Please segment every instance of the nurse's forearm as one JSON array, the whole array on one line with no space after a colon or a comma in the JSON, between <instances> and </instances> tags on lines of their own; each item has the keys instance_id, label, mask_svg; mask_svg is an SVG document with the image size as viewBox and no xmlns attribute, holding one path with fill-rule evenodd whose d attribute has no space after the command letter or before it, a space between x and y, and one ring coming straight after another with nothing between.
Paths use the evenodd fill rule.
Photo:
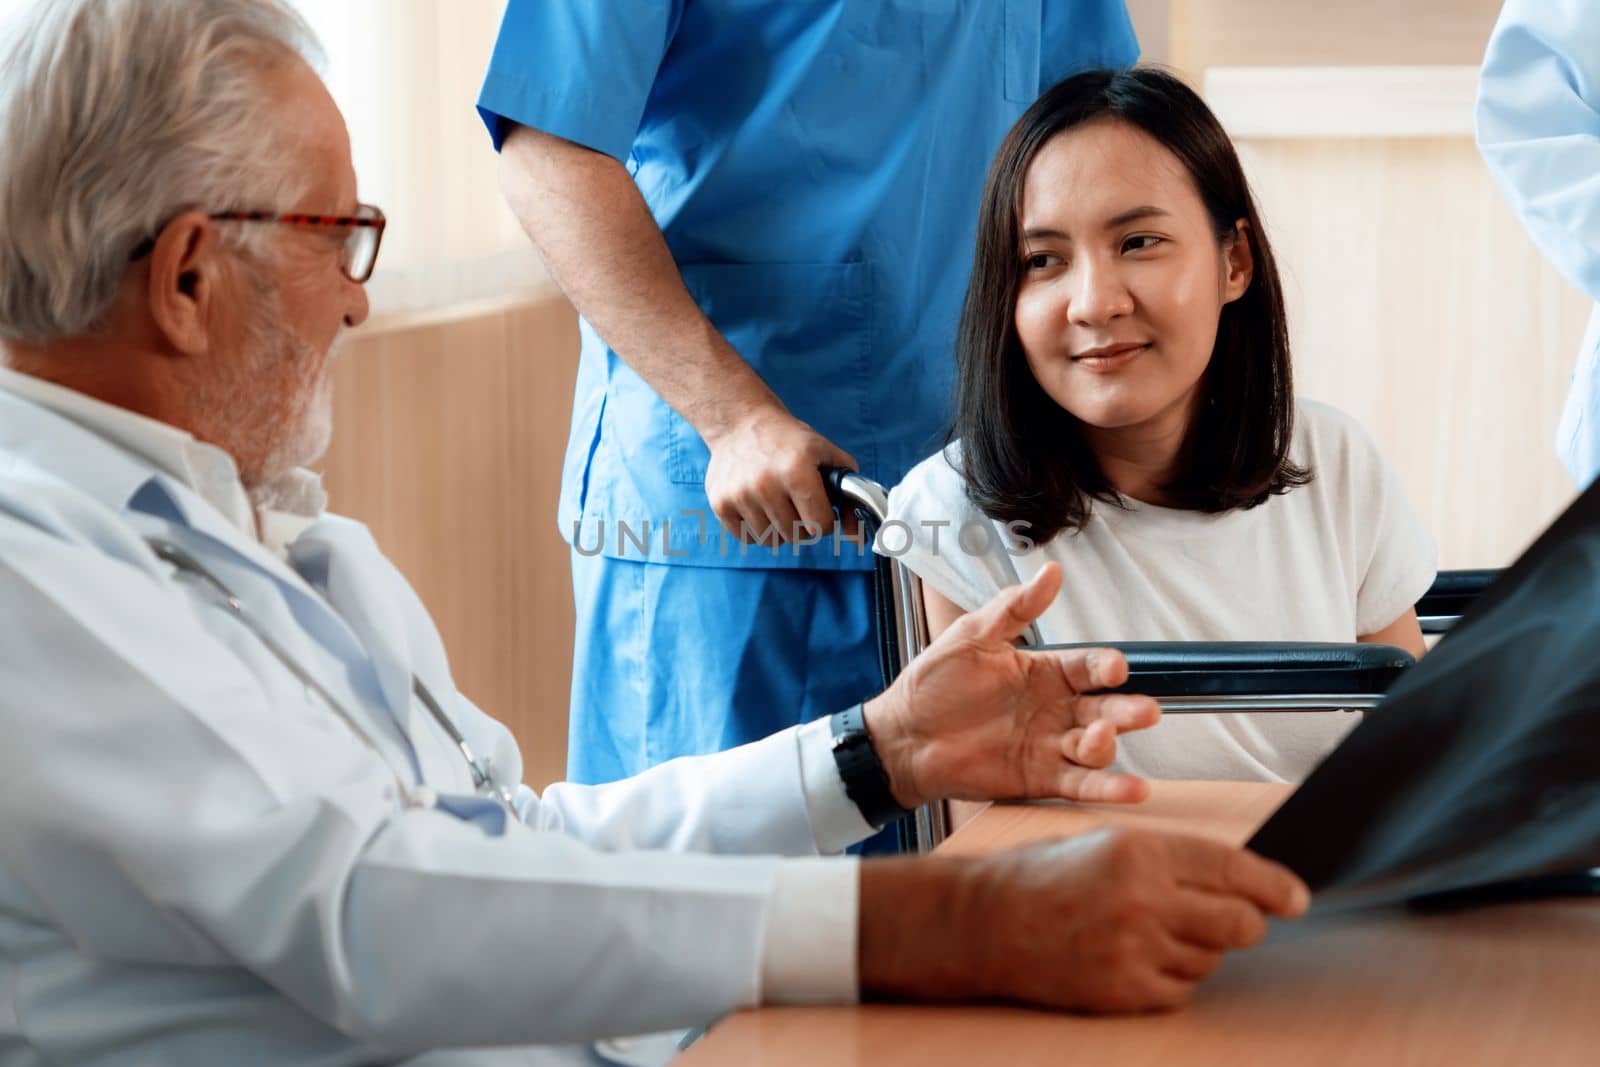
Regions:
<instances>
[{"instance_id":1,"label":"nurse's forearm","mask_svg":"<svg viewBox=\"0 0 1600 1067\"><path fill-rule=\"evenodd\" d=\"M518 126L504 141L500 171L503 191L514 213L540 252L555 282L603 339L708 441L713 441L741 421L763 411L784 410L783 404L701 311L688 292L656 222L625 168L612 157L536 130Z\"/></svg>"}]
</instances>

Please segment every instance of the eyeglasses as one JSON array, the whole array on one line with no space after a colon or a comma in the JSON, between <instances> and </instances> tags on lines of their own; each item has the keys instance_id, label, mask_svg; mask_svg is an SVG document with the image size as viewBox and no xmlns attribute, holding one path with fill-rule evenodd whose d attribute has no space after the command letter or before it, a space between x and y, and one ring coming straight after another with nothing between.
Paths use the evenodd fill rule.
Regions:
<instances>
[{"instance_id":1,"label":"eyeglasses","mask_svg":"<svg viewBox=\"0 0 1600 1067\"><path fill-rule=\"evenodd\" d=\"M220 221L276 223L304 227L348 230L342 241L340 267L347 278L358 284L366 283L374 268L387 219L377 206L358 203L355 215L341 216L292 213L283 214L267 212L221 212L208 214L209 218ZM153 250L156 240L152 237L141 242L130 255L130 261L138 260Z\"/></svg>"}]
</instances>

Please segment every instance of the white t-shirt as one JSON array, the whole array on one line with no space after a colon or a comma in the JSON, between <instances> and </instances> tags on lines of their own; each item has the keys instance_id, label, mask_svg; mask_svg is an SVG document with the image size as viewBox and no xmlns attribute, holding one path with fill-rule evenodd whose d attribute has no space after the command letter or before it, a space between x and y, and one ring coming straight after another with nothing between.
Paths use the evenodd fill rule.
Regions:
<instances>
[{"instance_id":1,"label":"white t-shirt","mask_svg":"<svg viewBox=\"0 0 1600 1067\"><path fill-rule=\"evenodd\" d=\"M1434 540L1409 504L1394 471L1356 421L1324 404L1299 400L1290 451L1292 461L1311 470L1313 481L1252 509L1210 515L1129 501L1126 510L1094 500L1087 526L1022 552L1001 523L988 518L968 500L958 471L959 443L917 465L890 494L890 522L879 535L878 552L901 558L932 588L966 611L979 607L1002 588L1031 579L1050 559L1062 563L1063 591L1036 623L1045 643L1143 641L1351 641L1392 624L1427 590L1436 573ZM1355 712L1170 715L1154 728L1121 738L1118 768L1157 778L1300 781L1357 721Z\"/></svg>"}]
</instances>

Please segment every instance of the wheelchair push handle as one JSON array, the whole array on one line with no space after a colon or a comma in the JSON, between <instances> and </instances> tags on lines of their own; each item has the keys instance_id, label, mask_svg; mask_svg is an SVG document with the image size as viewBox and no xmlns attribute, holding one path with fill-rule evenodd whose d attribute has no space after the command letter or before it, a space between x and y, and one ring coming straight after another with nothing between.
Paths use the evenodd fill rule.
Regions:
<instances>
[{"instance_id":1,"label":"wheelchair push handle","mask_svg":"<svg viewBox=\"0 0 1600 1067\"><path fill-rule=\"evenodd\" d=\"M841 467L821 467L820 471L831 504L843 513L854 513L864 524L866 534L870 537L888 518L888 492L882 485L850 469Z\"/></svg>"}]
</instances>

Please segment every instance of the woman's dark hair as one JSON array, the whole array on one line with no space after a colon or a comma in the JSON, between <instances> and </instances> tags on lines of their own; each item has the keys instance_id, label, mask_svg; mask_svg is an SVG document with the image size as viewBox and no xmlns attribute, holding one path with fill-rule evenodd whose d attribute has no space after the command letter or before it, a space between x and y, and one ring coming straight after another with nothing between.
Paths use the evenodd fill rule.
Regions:
<instances>
[{"instance_id":1,"label":"woman's dark hair","mask_svg":"<svg viewBox=\"0 0 1600 1067\"><path fill-rule=\"evenodd\" d=\"M1288 462L1294 412L1286 315L1272 252L1231 141L1206 104L1179 79L1159 69L1143 67L1124 71L1095 70L1072 76L1044 93L1008 132L989 170L982 198L973 268L959 326L956 416L950 437L960 439L960 466L970 500L993 520L1027 523L1027 537L1042 544L1064 529L1080 529L1088 520L1092 499L1122 505L1085 440L1076 419L1047 395L1029 369L1013 320L1023 270L1020 217L1025 176L1038 151L1055 135L1096 119L1113 118L1137 127L1175 154L1192 178L1221 242L1236 234L1236 220L1245 219L1254 275L1242 296L1223 306L1211 360L1199 386L1203 394L1179 451L1178 469L1163 490L1178 507L1207 513L1254 507L1310 480L1310 472Z\"/></svg>"}]
</instances>

